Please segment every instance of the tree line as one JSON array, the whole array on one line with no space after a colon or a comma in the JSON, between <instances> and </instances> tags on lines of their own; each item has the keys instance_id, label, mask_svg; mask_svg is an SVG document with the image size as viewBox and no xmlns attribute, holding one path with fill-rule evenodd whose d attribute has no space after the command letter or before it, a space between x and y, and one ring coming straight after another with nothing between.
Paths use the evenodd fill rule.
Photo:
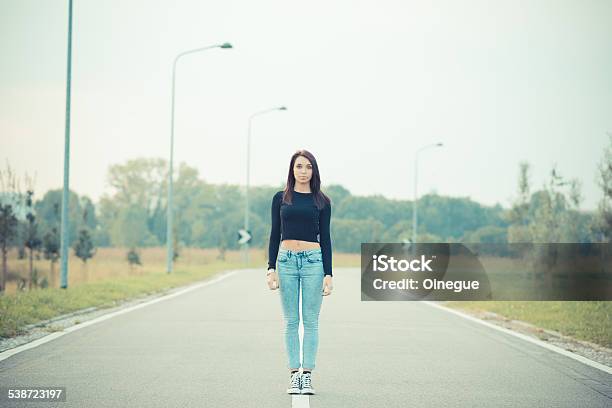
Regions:
<instances>
[{"instance_id":1,"label":"tree line","mask_svg":"<svg viewBox=\"0 0 612 408\"><path fill-rule=\"evenodd\" d=\"M447 197L430 193L419 198L419 242L503 243L508 242L609 242L612 223L612 135L599 164L597 179L602 191L602 197L597 211L581 211L581 186L578 180L563 178L556 168L552 168L547 183L536 190L530 183L530 163L520 162L517 181L517 197L508 207L483 205L466 197ZM85 262L95 255L95 248L114 246L128 248L127 261L140 264L137 248L164 245L166 240L167 162L159 158L140 158L110 166L107 179L111 189L95 204L87 197L70 191L70 244L75 254ZM239 249L238 230L243 227L244 207L244 187L226 184L214 185L204 181L196 169L183 163L179 167L174 189L176 257L182 247L218 248L221 253L228 249ZM0 247L3 259L2 290L6 278L8 249L16 247L21 258L41 256L50 261L52 270L59 257L60 215L62 190L52 190L35 200L32 185L23 194L19 190L14 173L9 169L0 172ZM361 242L407 242L412 236L412 201L389 199L379 195L355 196L341 185L327 185L322 189L332 200L332 242L336 251L359 252ZM252 247L267 248L270 229L270 208L273 194L285 186L281 182L278 186L252 187L249 192ZM31 275L30 286L37 278Z\"/></svg>"}]
</instances>

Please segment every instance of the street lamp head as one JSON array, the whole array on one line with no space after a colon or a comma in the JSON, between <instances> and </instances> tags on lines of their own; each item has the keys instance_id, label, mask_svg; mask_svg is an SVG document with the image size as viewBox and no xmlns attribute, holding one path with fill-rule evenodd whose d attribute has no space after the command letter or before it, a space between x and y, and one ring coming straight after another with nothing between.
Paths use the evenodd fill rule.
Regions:
<instances>
[{"instance_id":1,"label":"street lamp head","mask_svg":"<svg viewBox=\"0 0 612 408\"><path fill-rule=\"evenodd\" d=\"M230 44L231 43L226 42L222 44L219 47L223 49L230 49L234 47Z\"/></svg>"},{"instance_id":2,"label":"street lamp head","mask_svg":"<svg viewBox=\"0 0 612 408\"><path fill-rule=\"evenodd\" d=\"M435 145L439 147L443 146L443 143L438 143Z\"/></svg>"},{"instance_id":3,"label":"street lamp head","mask_svg":"<svg viewBox=\"0 0 612 408\"><path fill-rule=\"evenodd\" d=\"M282 106L277 109L279 110L286 111L287 109L287 107L286 106Z\"/></svg>"}]
</instances>

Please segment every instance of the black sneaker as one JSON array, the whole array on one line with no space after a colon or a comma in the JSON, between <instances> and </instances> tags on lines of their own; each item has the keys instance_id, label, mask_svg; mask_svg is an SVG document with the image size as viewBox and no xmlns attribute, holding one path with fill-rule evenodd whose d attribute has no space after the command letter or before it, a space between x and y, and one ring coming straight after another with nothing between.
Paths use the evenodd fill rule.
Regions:
<instances>
[{"instance_id":1,"label":"black sneaker","mask_svg":"<svg viewBox=\"0 0 612 408\"><path fill-rule=\"evenodd\" d=\"M302 386L301 387L301 394L314 395L315 393L314 389L312 388L311 379L311 372L307 372L302 374L301 379Z\"/></svg>"},{"instance_id":2,"label":"black sneaker","mask_svg":"<svg viewBox=\"0 0 612 408\"><path fill-rule=\"evenodd\" d=\"M289 388L287 389L287 393L290 394L300 394L301 392L301 378L300 373L301 372L297 371L291 374Z\"/></svg>"}]
</instances>

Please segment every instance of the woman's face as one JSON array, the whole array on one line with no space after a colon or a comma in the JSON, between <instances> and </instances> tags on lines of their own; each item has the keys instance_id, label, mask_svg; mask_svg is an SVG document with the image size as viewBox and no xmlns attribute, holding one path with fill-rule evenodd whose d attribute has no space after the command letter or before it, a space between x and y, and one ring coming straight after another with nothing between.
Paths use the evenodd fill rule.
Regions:
<instances>
[{"instance_id":1,"label":"woman's face","mask_svg":"<svg viewBox=\"0 0 612 408\"><path fill-rule=\"evenodd\" d=\"M293 169L295 180L296 178L296 183L300 183L304 184L309 183L312 176L312 165L308 159L302 156L298 156L295 161Z\"/></svg>"}]
</instances>

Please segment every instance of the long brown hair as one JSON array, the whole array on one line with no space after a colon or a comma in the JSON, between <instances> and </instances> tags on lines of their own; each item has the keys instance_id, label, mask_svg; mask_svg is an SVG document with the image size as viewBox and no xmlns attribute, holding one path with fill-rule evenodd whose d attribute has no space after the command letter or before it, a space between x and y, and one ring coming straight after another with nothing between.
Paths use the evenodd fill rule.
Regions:
<instances>
[{"instance_id":1,"label":"long brown hair","mask_svg":"<svg viewBox=\"0 0 612 408\"><path fill-rule=\"evenodd\" d=\"M310 182L310 187L316 207L320 210L330 203L331 203L331 199L320 190L321 182L320 175L317 162L313 154L306 150L301 149L295 152L292 156L290 162L286 186L284 190L282 201L291 205L295 182L296 182L293 169L296 158L302 156L309 160L312 166L312 176Z\"/></svg>"}]
</instances>

